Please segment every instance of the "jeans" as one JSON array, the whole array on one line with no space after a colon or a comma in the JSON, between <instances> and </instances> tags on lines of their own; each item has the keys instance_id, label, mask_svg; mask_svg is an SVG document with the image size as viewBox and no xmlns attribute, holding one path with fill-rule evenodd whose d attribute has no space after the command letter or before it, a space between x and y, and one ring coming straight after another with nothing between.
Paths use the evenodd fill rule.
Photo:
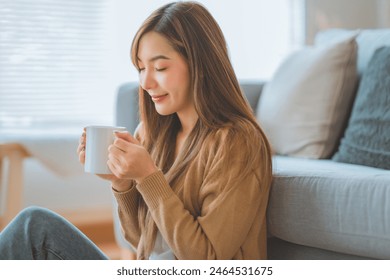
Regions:
<instances>
[{"instance_id":1,"label":"jeans","mask_svg":"<svg viewBox=\"0 0 390 280\"><path fill-rule=\"evenodd\" d=\"M19 213L0 234L0 260L99 260L108 259L106 255L90 240L79 230L73 225L62 217L50 210L38 207L28 207Z\"/></svg>"}]
</instances>

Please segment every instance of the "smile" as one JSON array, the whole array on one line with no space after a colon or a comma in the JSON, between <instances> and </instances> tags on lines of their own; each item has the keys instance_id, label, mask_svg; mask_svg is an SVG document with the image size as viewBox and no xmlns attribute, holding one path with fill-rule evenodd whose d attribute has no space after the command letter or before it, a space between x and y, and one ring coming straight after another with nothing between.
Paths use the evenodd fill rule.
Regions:
<instances>
[{"instance_id":1,"label":"smile","mask_svg":"<svg viewBox=\"0 0 390 280\"><path fill-rule=\"evenodd\" d=\"M165 98L166 96L167 98L168 94L163 94L165 95L159 95L151 96L153 102L157 103L163 101Z\"/></svg>"}]
</instances>

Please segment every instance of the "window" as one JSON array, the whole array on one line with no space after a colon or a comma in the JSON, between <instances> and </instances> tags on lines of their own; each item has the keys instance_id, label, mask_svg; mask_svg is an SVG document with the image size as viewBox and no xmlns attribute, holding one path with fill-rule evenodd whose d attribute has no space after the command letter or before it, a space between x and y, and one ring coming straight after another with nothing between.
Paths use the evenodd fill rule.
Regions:
<instances>
[{"instance_id":1,"label":"window","mask_svg":"<svg viewBox=\"0 0 390 280\"><path fill-rule=\"evenodd\" d=\"M19 131L23 130L32 131L43 128L47 131L58 128L66 130L77 126L79 130L82 125L90 123L109 122L113 112L105 109L101 100L105 100L106 90L105 80L108 70L106 66L107 56L107 46L105 42L107 0L33 0L2 0L0 8L0 131Z\"/></svg>"}]
</instances>

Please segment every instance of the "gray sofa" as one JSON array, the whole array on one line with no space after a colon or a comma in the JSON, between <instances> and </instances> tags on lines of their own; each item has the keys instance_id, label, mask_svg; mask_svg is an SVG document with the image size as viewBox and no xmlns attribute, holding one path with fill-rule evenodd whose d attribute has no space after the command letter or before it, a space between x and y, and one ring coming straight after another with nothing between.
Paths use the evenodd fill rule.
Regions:
<instances>
[{"instance_id":1,"label":"gray sofa","mask_svg":"<svg viewBox=\"0 0 390 280\"><path fill-rule=\"evenodd\" d=\"M271 190L268 211L268 230L269 234L268 251L268 259L390 259L390 171L383 169L354 164L336 162L330 158L324 159L312 159L274 155L274 178ZM125 126L133 132L138 122L137 109L138 102L137 97L138 83L128 83L119 88L117 101L116 120L118 125ZM358 46L358 70L360 75L364 72L368 61L377 47L384 45L390 45L390 30L369 30L361 33L356 39ZM257 104L261 99L264 82L260 81L241 81L242 88L254 111L258 108ZM121 246L128 246L117 230L117 238ZM333 36L347 31L337 30L328 32L327 36Z\"/></svg>"}]
</instances>

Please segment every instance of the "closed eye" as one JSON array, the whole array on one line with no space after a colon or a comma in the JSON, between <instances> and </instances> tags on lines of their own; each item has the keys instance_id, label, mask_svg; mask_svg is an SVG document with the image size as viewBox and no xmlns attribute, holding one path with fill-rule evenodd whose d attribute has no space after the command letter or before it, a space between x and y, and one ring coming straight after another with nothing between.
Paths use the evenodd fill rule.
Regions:
<instances>
[{"instance_id":1,"label":"closed eye","mask_svg":"<svg viewBox=\"0 0 390 280\"><path fill-rule=\"evenodd\" d=\"M156 71L161 72L167 69L168 68L155 68Z\"/></svg>"}]
</instances>

